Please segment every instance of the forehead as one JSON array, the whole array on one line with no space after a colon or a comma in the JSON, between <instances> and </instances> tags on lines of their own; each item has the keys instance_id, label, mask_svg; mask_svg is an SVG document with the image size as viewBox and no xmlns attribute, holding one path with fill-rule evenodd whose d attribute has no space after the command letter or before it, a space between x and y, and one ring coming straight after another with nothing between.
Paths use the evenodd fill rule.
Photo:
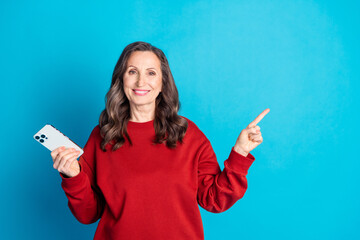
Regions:
<instances>
[{"instance_id":1,"label":"forehead","mask_svg":"<svg viewBox=\"0 0 360 240\"><path fill-rule=\"evenodd\" d=\"M132 65L139 68L156 68L160 69L160 65L161 65L160 61L156 55L153 52L149 51L134 51L130 56L127 63L127 67L129 67L129 65Z\"/></svg>"}]
</instances>

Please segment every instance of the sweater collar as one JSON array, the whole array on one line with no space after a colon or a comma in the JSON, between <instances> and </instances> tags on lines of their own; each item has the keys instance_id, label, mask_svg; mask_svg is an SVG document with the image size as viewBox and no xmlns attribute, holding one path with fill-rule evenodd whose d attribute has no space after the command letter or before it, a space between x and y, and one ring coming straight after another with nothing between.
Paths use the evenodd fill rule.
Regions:
<instances>
[{"instance_id":1,"label":"sweater collar","mask_svg":"<svg viewBox=\"0 0 360 240\"><path fill-rule=\"evenodd\" d=\"M129 120L128 123L128 128L135 129L140 129L138 128L144 129L149 128L153 128L154 120L152 120L144 122L134 122Z\"/></svg>"}]
</instances>

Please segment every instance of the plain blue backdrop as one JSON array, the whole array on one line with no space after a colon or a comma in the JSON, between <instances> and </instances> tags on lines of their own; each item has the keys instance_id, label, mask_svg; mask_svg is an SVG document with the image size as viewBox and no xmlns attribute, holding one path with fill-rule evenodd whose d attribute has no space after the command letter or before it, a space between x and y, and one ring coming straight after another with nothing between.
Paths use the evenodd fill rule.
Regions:
<instances>
[{"instance_id":1,"label":"plain blue backdrop","mask_svg":"<svg viewBox=\"0 0 360 240\"><path fill-rule=\"evenodd\" d=\"M167 57L179 91L181 105L180 114L194 121L211 142L221 168L242 129L267 107L271 112L259 123L265 141L252 152L256 159L248 173L248 189L244 197L225 213L213 214L201 209L206 239L359 239L360 195L359 181L360 161L357 149L359 142L359 70L360 56L359 5L353 1L215 1L0 1L0 24L1 132L2 163L0 168L1 206L0 239L93 239L97 224L83 225L76 220L67 205L67 199L61 187L61 177L53 167L50 152L31 137L47 123L52 124L83 147L105 106L105 96L110 86L113 68L124 47L133 41L146 41L162 49Z\"/></svg>"}]
</instances>

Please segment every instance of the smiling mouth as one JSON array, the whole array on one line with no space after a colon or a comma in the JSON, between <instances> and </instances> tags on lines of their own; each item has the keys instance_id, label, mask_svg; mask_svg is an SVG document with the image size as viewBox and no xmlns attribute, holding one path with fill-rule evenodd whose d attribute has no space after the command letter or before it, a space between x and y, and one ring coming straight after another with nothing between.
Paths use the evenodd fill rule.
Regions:
<instances>
[{"instance_id":1,"label":"smiling mouth","mask_svg":"<svg viewBox=\"0 0 360 240\"><path fill-rule=\"evenodd\" d=\"M150 90L137 90L133 89L133 91L136 95L143 96L147 94Z\"/></svg>"}]
</instances>

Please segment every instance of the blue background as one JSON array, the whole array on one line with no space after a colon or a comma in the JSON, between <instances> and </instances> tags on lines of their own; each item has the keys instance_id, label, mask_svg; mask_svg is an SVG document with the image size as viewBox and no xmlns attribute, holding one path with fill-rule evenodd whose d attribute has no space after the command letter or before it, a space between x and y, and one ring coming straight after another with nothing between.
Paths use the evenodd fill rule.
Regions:
<instances>
[{"instance_id":1,"label":"blue background","mask_svg":"<svg viewBox=\"0 0 360 240\"><path fill-rule=\"evenodd\" d=\"M2 165L0 169L1 205L0 239L93 239L97 224L83 225L76 220L67 205L67 199L61 187L61 177L53 167L50 152L31 137L47 123L52 124L83 147L105 106L105 95L110 86L112 71L125 45L138 40L149 42L163 50L167 57L179 91L181 104L180 114L193 120L210 140L222 168L241 130L265 109L270 108L270 112L259 124L265 142L251 152L257 158L248 173L248 189L244 197L225 213L213 214L201 209L206 239L359 239L360 195L359 181L360 161L357 148L359 144L359 39L359 4L352 1L148 1L1 1L0 6L0 26L1 130Z\"/></svg>"}]
</instances>

